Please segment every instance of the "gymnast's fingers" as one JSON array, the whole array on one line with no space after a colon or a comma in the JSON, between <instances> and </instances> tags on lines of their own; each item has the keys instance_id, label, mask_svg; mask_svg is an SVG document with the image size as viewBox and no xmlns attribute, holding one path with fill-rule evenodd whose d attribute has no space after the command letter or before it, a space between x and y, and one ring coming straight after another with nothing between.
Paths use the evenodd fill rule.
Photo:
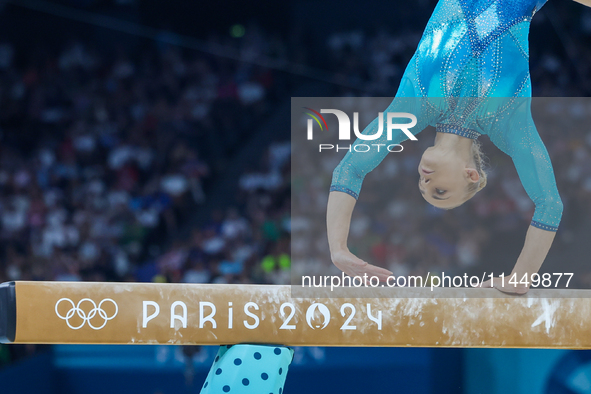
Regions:
<instances>
[{"instance_id":1,"label":"gymnast's fingers","mask_svg":"<svg viewBox=\"0 0 591 394\"><path fill-rule=\"evenodd\" d=\"M366 275L372 277L370 276L375 276L379 278L383 282L387 281L388 276L392 275L393 273L383 268L372 265L360 259L357 260L359 261L355 261L354 266L348 267L350 272L344 272L351 276L362 276Z\"/></svg>"},{"instance_id":2,"label":"gymnast's fingers","mask_svg":"<svg viewBox=\"0 0 591 394\"><path fill-rule=\"evenodd\" d=\"M490 279L486 281L481 283L480 287L485 288L489 288L493 287L491 280Z\"/></svg>"},{"instance_id":3,"label":"gymnast's fingers","mask_svg":"<svg viewBox=\"0 0 591 394\"><path fill-rule=\"evenodd\" d=\"M517 287L513 286L503 287L499 285L496 285L495 288L501 292L507 294L517 295L521 295L526 294L529 289L529 288L522 286Z\"/></svg>"},{"instance_id":4,"label":"gymnast's fingers","mask_svg":"<svg viewBox=\"0 0 591 394\"><path fill-rule=\"evenodd\" d=\"M367 265L364 272L371 276L375 276L379 278L381 282L386 282L388 279L388 277L393 275L393 273L387 269L369 264L367 264Z\"/></svg>"},{"instance_id":5,"label":"gymnast's fingers","mask_svg":"<svg viewBox=\"0 0 591 394\"><path fill-rule=\"evenodd\" d=\"M385 282L389 275L393 273L385 269L370 264L366 262L349 252L333 257L333 263L343 272L350 276L361 276L365 275L378 277L381 281Z\"/></svg>"}]
</instances>

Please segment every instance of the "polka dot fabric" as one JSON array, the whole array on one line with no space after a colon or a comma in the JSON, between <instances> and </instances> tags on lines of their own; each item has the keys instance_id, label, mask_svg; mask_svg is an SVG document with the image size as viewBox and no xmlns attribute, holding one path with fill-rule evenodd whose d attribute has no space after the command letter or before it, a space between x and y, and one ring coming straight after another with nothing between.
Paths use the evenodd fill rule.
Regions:
<instances>
[{"instance_id":1,"label":"polka dot fabric","mask_svg":"<svg viewBox=\"0 0 591 394\"><path fill-rule=\"evenodd\" d=\"M235 345L221 346L200 393L205 394L282 394L289 366L293 357L293 349L281 346L263 345Z\"/></svg>"}]
</instances>

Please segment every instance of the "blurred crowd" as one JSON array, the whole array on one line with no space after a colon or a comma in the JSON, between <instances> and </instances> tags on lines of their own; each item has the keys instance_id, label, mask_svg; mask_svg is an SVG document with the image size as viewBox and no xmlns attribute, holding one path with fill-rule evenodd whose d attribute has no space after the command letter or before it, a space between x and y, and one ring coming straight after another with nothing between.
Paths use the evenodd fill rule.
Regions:
<instances>
[{"instance_id":1,"label":"blurred crowd","mask_svg":"<svg viewBox=\"0 0 591 394\"><path fill-rule=\"evenodd\" d=\"M219 276L228 278L227 271L242 275L242 269L229 268L229 259L242 265L253 253L255 238L252 221L258 221L267 230L266 237L277 242L285 231L279 222L289 213L273 193L288 183L284 171L286 149L269 148L269 160L253 170L273 172L266 181L266 173L245 174L243 184L247 209L243 213L234 208L213 217L211 223L194 230L190 242L178 241L179 234L193 212L206 202L208 182L226 170L232 158L268 111L276 91L273 72L244 63L237 64L196 54L186 54L176 48L152 46L133 55L124 51L104 53L83 42L74 42L55 52L48 51L22 58L9 43L0 44L0 123L0 280L138 280L138 269L153 260L158 264L157 280L209 281ZM254 37L243 40L244 49L256 54L264 38L253 32ZM185 270L194 270L202 263L212 272L205 276L187 274ZM258 254L277 249L263 244ZM220 243L219 236L229 240L227 246ZM240 251L229 257L231 246ZM181 254L178 243L186 246Z\"/></svg>"},{"instance_id":2,"label":"blurred crowd","mask_svg":"<svg viewBox=\"0 0 591 394\"><path fill-rule=\"evenodd\" d=\"M234 202L224 210L213 210L208 221L202 225L193 229L189 237L174 240L171 247L163 254L152 261L145 264L136 272L135 280L180 283L250 283L289 284L291 263L290 250L290 233L291 229L290 206L290 142L271 144L266 150L259 167L251 171L245 171L240 177Z\"/></svg>"}]
</instances>

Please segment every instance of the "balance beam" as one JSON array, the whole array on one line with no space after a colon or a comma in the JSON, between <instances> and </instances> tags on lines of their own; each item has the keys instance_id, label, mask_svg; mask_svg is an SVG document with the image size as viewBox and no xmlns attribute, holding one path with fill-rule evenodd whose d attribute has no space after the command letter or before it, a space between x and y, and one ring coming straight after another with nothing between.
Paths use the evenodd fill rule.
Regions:
<instances>
[{"instance_id":1,"label":"balance beam","mask_svg":"<svg viewBox=\"0 0 591 394\"><path fill-rule=\"evenodd\" d=\"M332 294L327 288L325 297L310 299L291 299L291 286L257 285L167 284L59 282L7 282L0 285L0 341L6 343L73 344L151 344L206 345L245 343L278 344L294 346L398 346L445 347L556 348L591 349L591 290L532 290L525 296L507 296L494 289L420 288L398 288L376 293L376 298L328 298Z\"/></svg>"}]
</instances>

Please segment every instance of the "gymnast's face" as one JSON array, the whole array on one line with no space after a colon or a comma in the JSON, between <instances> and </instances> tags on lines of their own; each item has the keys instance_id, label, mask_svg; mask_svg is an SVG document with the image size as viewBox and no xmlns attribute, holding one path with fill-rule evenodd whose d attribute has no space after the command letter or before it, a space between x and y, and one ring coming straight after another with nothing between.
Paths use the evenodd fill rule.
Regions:
<instances>
[{"instance_id":1,"label":"gymnast's face","mask_svg":"<svg viewBox=\"0 0 591 394\"><path fill-rule=\"evenodd\" d=\"M455 155L441 150L434 147L430 147L424 153L419 164L418 170L419 174L419 189L425 200L434 206L439 208L448 209L456 207L464 203L468 198L466 191L471 182L478 182L479 176L476 170L469 167L469 163Z\"/></svg>"}]
</instances>

